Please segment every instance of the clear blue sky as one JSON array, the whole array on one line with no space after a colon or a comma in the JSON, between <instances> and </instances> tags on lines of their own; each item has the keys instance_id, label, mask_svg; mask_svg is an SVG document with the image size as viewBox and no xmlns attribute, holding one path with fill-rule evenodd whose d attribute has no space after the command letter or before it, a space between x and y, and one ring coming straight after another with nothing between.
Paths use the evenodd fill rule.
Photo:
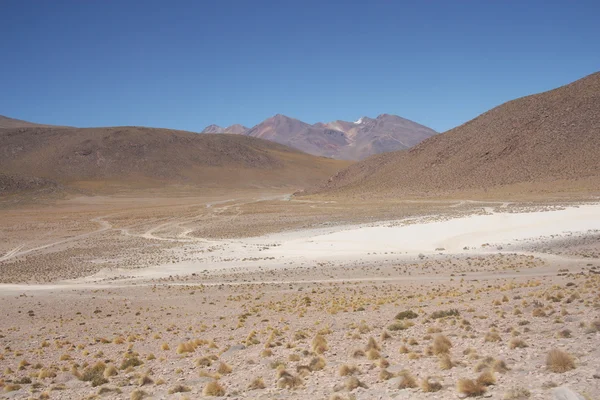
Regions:
<instances>
[{"instance_id":1,"label":"clear blue sky","mask_svg":"<svg viewBox=\"0 0 600 400\"><path fill-rule=\"evenodd\" d=\"M354 120L363 115L397 114L444 132L505 101L525 95L553 88L600 70L600 1L384 1L262 1L258 0L172 1L141 1L93 0L61 1L0 0L0 114L36 122L78 126L142 125L199 131L210 123L253 125L279 112L311 123L339 119Z\"/></svg>"}]
</instances>

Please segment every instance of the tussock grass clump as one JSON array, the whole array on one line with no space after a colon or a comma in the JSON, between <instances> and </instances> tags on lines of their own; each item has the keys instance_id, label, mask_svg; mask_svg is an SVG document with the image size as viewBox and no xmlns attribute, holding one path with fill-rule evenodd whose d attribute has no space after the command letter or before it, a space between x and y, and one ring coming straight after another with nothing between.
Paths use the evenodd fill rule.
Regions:
<instances>
[{"instance_id":1,"label":"tussock grass clump","mask_svg":"<svg viewBox=\"0 0 600 400\"><path fill-rule=\"evenodd\" d=\"M81 375L80 380L92 383L92 387L100 386L108 382L108 381L103 374L107 366L102 362L98 362L93 366L86 368Z\"/></svg>"},{"instance_id":2,"label":"tussock grass clump","mask_svg":"<svg viewBox=\"0 0 600 400\"><path fill-rule=\"evenodd\" d=\"M563 329L557 333L557 337L560 338L569 338L573 335L571 335L571 331L568 329Z\"/></svg>"},{"instance_id":3,"label":"tussock grass clump","mask_svg":"<svg viewBox=\"0 0 600 400\"><path fill-rule=\"evenodd\" d=\"M229 374L232 372L232 368L227 364L224 362L220 362L220 363L217 369L217 372L224 375Z\"/></svg>"},{"instance_id":4,"label":"tussock grass clump","mask_svg":"<svg viewBox=\"0 0 600 400\"><path fill-rule=\"evenodd\" d=\"M487 369L500 373L504 373L509 370L509 369L504 360L497 360L492 357L488 356L479 362L475 367L475 372L481 372Z\"/></svg>"},{"instance_id":5,"label":"tussock grass clump","mask_svg":"<svg viewBox=\"0 0 600 400\"><path fill-rule=\"evenodd\" d=\"M511 349L520 348L524 348L528 347L528 346L524 340L516 338L513 338L509 343L509 348Z\"/></svg>"},{"instance_id":6,"label":"tussock grass clump","mask_svg":"<svg viewBox=\"0 0 600 400\"><path fill-rule=\"evenodd\" d=\"M487 386L494 385L496 382L495 376L491 370L485 370L485 371L481 373L476 382L480 385Z\"/></svg>"},{"instance_id":7,"label":"tussock grass clump","mask_svg":"<svg viewBox=\"0 0 600 400\"><path fill-rule=\"evenodd\" d=\"M168 390L168 394L182 393L186 392L190 392L192 390L188 387L180 384L177 385L172 387Z\"/></svg>"},{"instance_id":8,"label":"tussock grass clump","mask_svg":"<svg viewBox=\"0 0 600 400\"><path fill-rule=\"evenodd\" d=\"M485 386L481 385L470 379L463 379L458 380L457 387L457 391L462 394L468 397L474 397L483 395L486 391Z\"/></svg>"},{"instance_id":9,"label":"tussock grass clump","mask_svg":"<svg viewBox=\"0 0 600 400\"><path fill-rule=\"evenodd\" d=\"M439 365L441 370L448 370L452 369L455 365L455 364L452 360L448 354L441 354L439 358Z\"/></svg>"},{"instance_id":10,"label":"tussock grass clump","mask_svg":"<svg viewBox=\"0 0 600 400\"><path fill-rule=\"evenodd\" d=\"M104 369L103 376L107 379L118 374L118 372L115 366L113 365L109 365Z\"/></svg>"},{"instance_id":11,"label":"tussock grass clump","mask_svg":"<svg viewBox=\"0 0 600 400\"><path fill-rule=\"evenodd\" d=\"M389 367L390 363L387 359L383 358L381 358L375 362L376 365L381 368L385 368Z\"/></svg>"},{"instance_id":12,"label":"tussock grass clump","mask_svg":"<svg viewBox=\"0 0 600 400\"><path fill-rule=\"evenodd\" d=\"M269 357L273 355L273 353L271 349L263 349L261 352L261 356L267 358L265 357Z\"/></svg>"},{"instance_id":13,"label":"tussock grass clump","mask_svg":"<svg viewBox=\"0 0 600 400\"><path fill-rule=\"evenodd\" d=\"M433 312L430 316L430 318L435 319L446 318L444 317L459 316L460 312L456 309L450 309L448 310L440 310Z\"/></svg>"},{"instance_id":14,"label":"tussock grass clump","mask_svg":"<svg viewBox=\"0 0 600 400\"><path fill-rule=\"evenodd\" d=\"M436 381L432 381L429 377L425 377L421 382L420 387L423 392L427 392L428 393L432 392L436 392L442 389L442 385L440 382Z\"/></svg>"},{"instance_id":15,"label":"tussock grass clump","mask_svg":"<svg viewBox=\"0 0 600 400\"><path fill-rule=\"evenodd\" d=\"M377 344L376 340L372 337L370 337L367 344L365 348L366 351L368 351L372 349L379 350L377 351L381 350L381 347Z\"/></svg>"},{"instance_id":16,"label":"tussock grass clump","mask_svg":"<svg viewBox=\"0 0 600 400\"><path fill-rule=\"evenodd\" d=\"M432 350L435 355L445 354L449 353L450 349L452 346L451 342L446 336L439 334L435 336L433 343Z\"/></svg>"},{"instance_id":17,"label":"tussock grass clump","mask_svg":"<svg viewBox=\"0 0 600 400\"><path fill-rule=\"evenodd\" d=\"M125 358L122 362L119 369L123 370L127 369L130 367L136 367L142 365L143 365L143 363L138 357L130 355Z\"/></svg>"},{"instance_id":18,"label":"tussock grass clump","mask_svg":"<svg viewBox=\"0 0 600 400\"><path fill-rule=\"evenodd\" d=\"M313 338L312 345L312 349L314 352L318 354L322 354L329 349L325 337L320 334L318 334Z\"/></svg>"},{"instance_id":19,"label":"tussock grass clump","mask_svg":"<svg viewBox=\"0 0 600 400\"><path fill-rule=\"evenodd\" d=\"M262 377L258 377L254 379L253 379L248 386L248 389L251 390L255 390L267 388L266 387L265 383Z\"/></svg>"},{"instance_id":20,"label":"tussock grass clump","mask_svg":"<svg viewBox=\"0 0 600 400\"><path fill-rule=\"evenodd\" d=\"M501 341L501 337L500 336L497 332L493 331L489 331L491 332L487 332L484 338L484 341L487 342L497 342Z\"/></svg>"},{"instance_id":21,"label":"tussock grass clump","mask_svg":"<svg viewBox=\"0 0 600 400\"><path fill-rule=\"evenodd\" d=\"M530 391L524 388L516 387L518 388L513 388L506 392L503 397L504 400L524 400L528 399L531 395Z\"/></svg>"},{"instance_id":22,"label":"tussock grass clump","mask_svg":"<svg viewBox=\"0 0 600 400\"><path fill-rule=\"evenodd\" d=\"M16 391L21 389L21 385L17 384L6 384L4 387L4 391L8 393L9 392L11 392Z\"/></svg>"},{"instance_id":23,"label":"tussock grass clump","mask_svg":"<svg viewBox=\"0 0 600 400\"><path fill-rule=\"evenodd\" d=\"M399 313L395 316L395 319L401 320L408 319L413 319L418 317L418 314L411 310L407 310Z\"/></svg>"},{"instance_id":24,"label":"tussock grass clump","mask_svg":"<svg viewBox=\"0 0 600 400\"><path fill-rule=\"evenodd\" d=\"M319 356L312 358L312 359L309 364L309 368L311 372L318 371L324 369L326 365L326 362L324 358L320 356Z\"/></svg>"},{"instance_id":25,"label":"tussock grass clump","mask_svg":"<svg viewBox=\"0 0 600 400\"><path fill-rule=\"evenodd\" d=\"M380 340L383 341L393 338L387 330L385 330L381 333L380 338Z\"/></svg>"},{"instance_id":26,"label":"tussock grass clump","mask_svg":"<svg viewBox=\"0 0 600 400\"><path fill-rule=\"evenodd\" d=\"M313 372L309 366L307 365L299 365L297 366L296 367L296 371L300 377L305 377L309 375L310 375L311 372Z\"/></svg>"},{"instance_id":27,"label":"tussock grass clump","mask_svg":"<svg viewBox=\"0 0 600 400\"><path fill-rule=\"evenodd\" d=\"M412 374L407 370L402 370L402 371L398 373L398 375L401 379L398 385L398 389L414 388L418 386L416 380Z\"/></svg>"},{"instance_id":28,"label":"tussock grass clump","mask_svg":"<svg viewBox=\"0 0 600 400\"><path fill-rule=\"evenodd\" d=\"M552 349L548 354L546 360L546 365L549 370L556 373L563 373L576 368L574 360L572 356L568 353L558 349Z\"/></svg>"},{"instance_id":29,"label":"tussock grass clump","mask_svg":"<svg viewBox=\"0 0 600 400\"><path fill-rule=\"evenodd\" d=\"M53 369L49 368L43 368L41 369L40 369L37 375L38 379L54 378L56 377L56 373Z\"/></svg>"},{"instance_id":30,"label":"tussock grass clump","mask_svg":"<svg viewBox=\"0 0 600 400\"><path fill-rule=\"evenodd\" d=\"M138 379L138 385L140 386L149 385L154 383L154 380L146 373L141 375L140 375Z\"/></svg>"},{"instance_id":31,"label":"tussock grass clump","mask_svg":"<svg viewBox=\"0 0 600 400\"><path fill-rule=\"evenodd\" d=\"M213 361L210 357L205 356L200 358L195 361L195 365L198 367L207 367L211 366Z\"/></svg>"},{"instance_id":32,"label":"tussock grass clump","mask_svg":"<svg viewBox=\"0 0 600 400\"><path fill-rule=\"evenodd\" d=\"M376 360L380 358L381 356L380 352L376 349L374 348L370 348L366 353L367 358L370 360Z\"/></svg>"},{"instance_id":33,"label":"tussock grass clump","mask_svg":"<svg viewBox=\"0 0 600 400\"><path fill-rule=\"evenodd\" d=\"M300 361L300 356L297 354L290 354L288 358L288 360L292 362L296 362Z\"/></svg>"},{"instance_id":34,"label":"tussock grass clump","mask_svg":"<svg viewBox=\"0 0 600 400\"><path fill-rule=\"evenodd\" d=\"M387 328L390 331L399 331L408 329L413 326L413 323L409 321L403 320L398 320L389 325Z\"/></svg>"},{"instance_id":35,"label":"tussock grass clump","mask_svg":"<svg viewBox=\"0 0 600 400\"><path fill-rule=\"evenodd\" d=\"M385 381L386 381L394 377L394 374L390 372L386 369L381 369L380 373L379 374L379 379Z\"/></svg>"},{"instance_id":36,"label":"tussock grass clump","mask_svg":"<svg viewBox=\"0 0 600 400\"><path fill-rule=\"evenodd\" d=\"M98 390L97 395L111 394L110 393L120 394L122 393L121 389L114 387L102 387Z\"/></svg>"},{"instance_id":37,"label":"tussock grass clump","mask_svg":"<svg viewBox=\"0 0 600 400\"><path fill-rule=\"evenodd\" d=\"M364 382L360 381L357 377L353 376L351 376L345 381L344 386L346 390L351 391L359 387L367 389L368 387Z\"/></svg>"},{"instance_id":38,"label":"tussock grass clump","mask_svg":"<svg viewBox=\"0 0 600 400\"><path fill-rule=\"evenodd\" d=\"M202 393L205 396L224 396L226 393L225 388L221 385L220 385L218 381L211 381L204 386Z\"/></svg>"},{"instance_id":39,"label":"tussock grass clump","mask_svg":"<svg viewBox=\"0 0 600 400\"><path fill-rule=\"evenodd\" d=\"M348 365L344 364L339 367L339 375L342 376L346 376L358 374L360 373L358 368L354 365Z\"/></svg>"},{"instance_id":40,"label":"tussock grass clump","mask_svg":"<svg viewBox=\"0 0 600 400\"><path fill-rule=\"evenodd\" d=\"M365 357L366 356L365 352L361 349L355 349L351 354L352 357L355 358Z\"/></svg>"},{"instance_id":41,"label":"tussock grass clump","mask_svg":"<svg viewBox=\"0 0 600 400\"><path fill-rule=\"evenodd\" d=\"M182 354L195 352L196 348L196 346L194 342L184 342L186 343L181 343L177 346L176 353L178 354Z\"/></svg>"},{"instance_id":42,"label":"tussock grass clump","mask_svg":"<svg viewBox=\"0 0 600 400\"><path fill-rule=\"evenodd\" d=\"M277 375L278 379L277 383L277 387L280 388L294 389L299 387L304 384L303 380L299 377L291 374L284 369L279 369Z\"/></svg>"}]
</instances>

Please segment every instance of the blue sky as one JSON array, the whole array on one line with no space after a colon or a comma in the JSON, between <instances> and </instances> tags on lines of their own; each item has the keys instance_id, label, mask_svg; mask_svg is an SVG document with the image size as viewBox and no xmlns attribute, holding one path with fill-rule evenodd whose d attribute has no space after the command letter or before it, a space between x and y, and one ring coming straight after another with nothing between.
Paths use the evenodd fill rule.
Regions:
<instances>
[{"instance_id":1,"label":"blue sky","mask_svg":"<svg viewBox=\"0 0 600 400\"><path fill-rule=\"evenodd\" d=\"M0 89L0 114L36 122L78 126L142 125L199 131L210 123L253 125L279 112L311 123L339 119L354 120L363 115L397 114L444 132L507 100L556 87L600 70L600 2L596 1L353 1L252 1L248 0L182 1L60 1L0 0Z\"/></svg>"}]
</instances>

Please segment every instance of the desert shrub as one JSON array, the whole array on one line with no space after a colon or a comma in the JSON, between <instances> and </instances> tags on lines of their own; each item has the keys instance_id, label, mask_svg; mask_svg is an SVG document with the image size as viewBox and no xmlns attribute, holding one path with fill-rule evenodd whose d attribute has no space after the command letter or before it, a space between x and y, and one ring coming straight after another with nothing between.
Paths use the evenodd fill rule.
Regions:
<instances>
[{"instance_id":1,"label":"desert shrub","mask_svg":"<svg viewBox=\"0 0 600 400\"><path fill-rule=\"evenodd\" d=\"M448 310L439 310L434 312L429 316L433 319L436 319L453 316L459 316L460 314L458 310L456 309L450 309Z\"/></svg>"},{"instance_id":2,"label":"desert shrub","mask_svg":"<svg viewBox=\"0 0 600 400\"><path fill-rule=\"evenodd\" d=\"M418 314L414 312L411 310L407 310L399 313L395 316L395 319L401 320L408 319L413 319L418 317Z\"/></svg>"},{"instance_id":3,"label":"desert shrub","mask_svg":"<svg viewBox=\"0 0 600 400\"><path fill-rule=\"evenodd\" d=\"M446 336L439 334L435 336L433 343L432 349L433 353L437 355L441 354L445 354L449 353L450 349L453 346L451 342Z\"/></svg>"},{"instance_id":4,"label":"desert shrub","mask_svg":"<svg viewBox=\"0 0 600 400\"><path fill-rule=\"evenodd\" d=\"M224 396L226 392L225 393L225 388L221 385L220 385L218 381L211 381L204 386L202 393L205 396Z\"/></svg>"},{"instance_id":5,"label":"desert shrub","mask_svg":"<svg viewBox=\"0 0 600 400\"><path fill-rule=\"evenodd\" d=\"M470 397L474 397L483 395L486 391L486 388L470 379L459 379L457 386L457 391L463 395Z\"/></svg>"},{"instance_id":6,"label":"desert shrub","mask_svg":"<svg viewBox=\"0 0 600 400\"><path fill-rule=\"evenodd\" d=\"M573 357L569 354L561 350L557 349L552 349L548 354L546 360L546 365L549 370L553 372L559 373L563 373L570 370L575 369L575 363Z\"/></svg>"},{"instance_id":7,"label":"desert shrub","mask_svg":"<svg viewBox=\"0 0 600 400\"><path fill-rule=\"evenodd\" d=\"M398 387L400 389L413 388L417 387L417 383L416 380L412 374L407 370L403 370L397 375L401 378Z\"/></svg>"},{"instance_id":8,"label":"desert shrub","mask_svg":"<svg viewBox=\"0 0 600 400\"><path fill-rule=\"evenodd\" d=\"M432 392L436 392L442 389L442 384L436 381L432 381L429 377L425 377L427 378L422 379L420 386L422 391L427 393Z\"/></svg>"}]
</instances>

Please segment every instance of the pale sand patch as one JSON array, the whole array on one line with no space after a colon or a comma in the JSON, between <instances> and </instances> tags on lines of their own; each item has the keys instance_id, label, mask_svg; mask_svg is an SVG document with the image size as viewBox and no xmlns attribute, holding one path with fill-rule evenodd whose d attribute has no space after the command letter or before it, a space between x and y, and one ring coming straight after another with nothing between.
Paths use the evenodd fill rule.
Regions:
<instances>
[{"instance_id":1,"label":"pale sand patch","mask_svg":"<svg viewBox=\"0 0 600 400\"><path fill-rule=\"evenodd\" d=\"M414 220L390 221L372 224L291 231L253 238L211 241L211 245L220 244L210 254L210 258L204 255L195 260L166 264L135 270L104 270L97 274L76 280L80 283L125 275L130 278L158 278L173 275L187 275L205 270L269 268L286 268L290 262L311 264L323 261L346 263L357 260L368 261L380 261L392 258L400 260L414 258L420 254L438 254L443 247L445 254L485 254L499 251L496 245L514 243L518 241L534 241L541 237L558 236L568 233L582 234L600 228L600 204L568 207L559 210L512 213L491 213L483 215L474 215L442 220L435 217L428 217L419 223ZM188 249L203 248L206 244L190 244Z\"/></svg>"},{"instance_id":2,"label":"pale sand patch","mask_svg":"<svg viewBox=\"0 0 600 400\"><path fill-rule=\"evenodd\" d=\"M506 243L533 239L545 236L560 235L568 232L579 233L600 229L600 205L584 205L553 211L543 211L523 213L495 213L483 215L473 215L442 221L394 226L389 223L381 223L374 226L360 226L324 234L312 235L308 232L298 232L298 238L283 240L280 246L265 251L269 255L303 256L310 258L322 256L362 254L370 252L395 251L409 254L436 252L436 249L443 248L449 253L461 253L465 247L478 248L485 244Z\"/></svg>"}]
</instances>

